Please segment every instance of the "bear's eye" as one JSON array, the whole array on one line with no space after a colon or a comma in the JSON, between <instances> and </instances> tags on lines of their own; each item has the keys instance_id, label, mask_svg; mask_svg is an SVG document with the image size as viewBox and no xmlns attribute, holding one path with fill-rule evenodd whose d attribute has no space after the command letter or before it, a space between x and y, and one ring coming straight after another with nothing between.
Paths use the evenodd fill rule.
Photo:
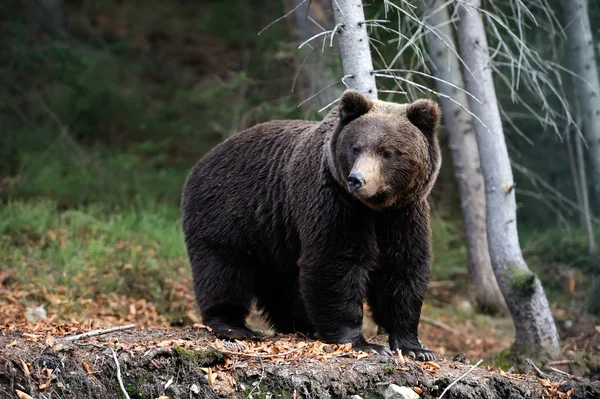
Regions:
<instances>
[{"instance_id":1,"label":"bear's eye","mask_svg":"<svg viewBox=\"0 0 600 399\"><path fill-rule=\"evenodd\" d=\"M358 155L360 154L360 150L357 146L353 146L351 150L353 155Z\"/></svg>"},{"instance_id":2,"label":"bear's eye","mask_svg":"<svg viewBox=\"0 0 600 399\"><path fill-rule=\"evenodd\" d=\"M382 154L383 158L388 159L392 158L394 154L394 151L389 149L385 149Z\"/></svg>"}]
</instances>

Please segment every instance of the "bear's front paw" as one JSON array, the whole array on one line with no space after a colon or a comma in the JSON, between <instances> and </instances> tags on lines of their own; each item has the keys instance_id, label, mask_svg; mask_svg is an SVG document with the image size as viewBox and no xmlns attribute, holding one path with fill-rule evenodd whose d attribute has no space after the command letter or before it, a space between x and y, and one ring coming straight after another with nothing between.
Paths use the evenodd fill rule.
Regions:
<instances>
[{"instance_id":1,"label":"bear's front paw","mask_svg":"<svg viewBox=\"0 0 600 399\"><path fill-rule=\"evenodd\" d=\"M387 347L382 345L372 344L365 342L364 343L354 344L352 346L355 351L360 351L368 353L373 354L388 356L393 356L393 352Z\"/></svg>"},{"instance_id":2,"label":"bear's front paw","mask_svg":"<svg viewBox=\"0 0 600 399\"><path fill-rule=\"evenodd\" d=\"M224 326L220 326L216 328L213 328L213 334L219 338L223 339L234 340L263 340L263 335L259 333L253 331L247 328L230 327Z\"/></svg>"},{"instance_id":3,"label":"bear's front paw","mask_svg":"<svg viewBox=\"0 0 600 399\"><path fill-rule=\"evenodd\" d=\"M411 357L416 360L423 361L433 361L436 357L436 353L428 349L417 339L405 339L397 338L390 336L390 348L394 351L400 349L403 355Z\"/></svg>"}]
</instances>

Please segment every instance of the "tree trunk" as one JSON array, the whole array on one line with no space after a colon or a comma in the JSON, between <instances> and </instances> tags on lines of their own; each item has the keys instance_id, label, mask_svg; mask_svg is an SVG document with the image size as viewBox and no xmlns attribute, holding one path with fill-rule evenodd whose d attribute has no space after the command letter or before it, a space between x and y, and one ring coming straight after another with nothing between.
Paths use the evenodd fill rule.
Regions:
<instances>
[{"instance_id":1,"label":"tree trunk","mask_svg":"<svg viewBox=\"0 0 600 399\"><path fill-rule=\"evenodd\" d=\"M34 0L37 4L34 5L37 18L40 24L47 28L51 33L63 35L65 31L66 24L63 0Z\"/></svg>"},{"instance_id":2,"label":"tree trunk","mask_svg":"<svg viewBox=\"0 0 600 399\"><path fill-rule=\"evenodd\" d=\"M571 52L572 69L580 78L576 79L575 87L581 108L582 124L582 129L589 147L589 153L593 168L592 179L597 200L600 199L600 86L594 48L594 43L589 20L587 0L563 0L566 31Z\"/></svg>"},{"instance_id":3,"label":"tree trunk","mask_svg":"<svg viewBox=\"0 0 600 399\"><path fill-rule=\"evenodd\" d=\"M588 244L588 250L590 254L596 254L596 244L590 208L585 159L582 143L582 138L577 132L574 136L575 144L575 150L576 170L578 175L576 181L576 187L579 191L577 197L578 198L579 212L581 216L581 227L585 230ZM575 109L575 116L576 124L581 130L583 127L583 122L582 105L576 91L572 96Z\"/></svg>"},{"instance_id":4,"label":"tree trunk","mask_svg":"<svg viewBox=\"0 0 600 399\"><path fill-rule=\"evenodd\" d=\"M479 155L472 117L467 111L469 107L467 94L441 81L436 81L438 92L446 95L455 101L442 97L440 99L445 125L448 135L455 176L458 183L468 257L468 270L477 303L480 309L495 313L508 311L493 271L487 243L484 183L481 173ZM427 35L428 51L432 64L433 74L439 79L460 88L465 88L458 57L447 44L455 48L448 9L444 4L445 0L420 0L420 7L425 16L425 21L442 39L430 31ZM428 14L432 10L438 10L432 14Z\"/></svg>"},{"instance_id":5,"label":"tree trunk","mask_svg":"<svg viewBox=\"0 0 600 399\"><path fill-rule=\"evenodd\" d=\"M336 30L335 34L338 38L343 68L343 72L346 77L344 80L348 87L359 91L369 98L377 99L377 91L367 30L365 20L364 12L361 0L332 0Z\"/></svg>"},{"instance_id":6,"label":"tree trunk","mask_svg":"<svg viewBox=\"0 0 600 399\"><path fill-rule=\"evenodd\" d=\"M579 187L580 191L581 205L580 203L583 226L582 226L585 230L588 243L588 250L590 254L595 254L597 250L594 232L591 217L586 173L585 158L582 146L582 138L575 134L575 154L577 162L577 169L579 174L578 181L580 182Z\"/></svg>"},{"instance_id":7,"label":"tree trunk","mask_svg":"<svg viewBox=\"0 0 600 399\"><path fill-rule=\"evenodd\" d=\"M491 69L489 65L491 61L483 21L480 14L481 0L463 0L454 2L459 18L457 25L461 56L471 72L464 70L466 87L480 102L468 97L472 112L481 120L474 123L485 185L488 243L493 268L513 319L516 331L516 345L520 351L534 353L539 357L559 355L560 351L557 331L544 290L537 276L531 272L523 258L519 242L517 227L515 194L512 170L504 136Z\"/></svg>"},{"instance_id":8,"label":"tree trunk","mask_svg":"<svg viewBox=\"0 0 600 399\"><path fill-rule=\"evenodd\" d=\"M324 39L326 48L330 45L330 33L312 41L300 49L301 57L294 57L298 61L296 66L298 77L295 82L295 89L299 94L302 100L306 99L322 90L320 94L307 102L310 110L317 110L331 103L340 98L343 92L343 85L337 85L326 88L341 78L335 68L335 55L330 51L322 51L322 44ZM286 13L296 9L288 19L288 29L297 46L305 42L324 30L332 30L335 24L329 0L285 0Z\"/></svg>"},{"instance_id":9,"label":"tree trunk","mask_svg":"<svg viewBox=\"0 0 600 399\"><path fill-rule=\"evenodd\" d=\"M572 132L568 129L565 133L565 138L566 148L569 164L569 168L571 175L575 192L576 197L577 209L577 213L579 217L580 227L583 228L585 227L584 213L583 210L584 208L582 196L582 191L580 185L579 179L580 177L578 167L577 165L579 164L574 151L572 141L581 139L576 134L573 138Z\"/></svg>"}]
</instances>

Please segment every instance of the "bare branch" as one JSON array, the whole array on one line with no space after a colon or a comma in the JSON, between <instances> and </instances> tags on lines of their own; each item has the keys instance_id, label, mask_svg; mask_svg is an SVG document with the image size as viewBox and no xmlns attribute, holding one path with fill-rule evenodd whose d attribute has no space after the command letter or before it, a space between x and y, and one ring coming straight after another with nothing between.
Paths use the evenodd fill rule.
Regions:
<instances>
[{"instance_id":1,"label":"bare branch","mask_svg":"<svg viewBox=\"0 0 600 399\"><path fill-rule=\"evenodd\" d=\"M108 328L95 330L80 334L72 336L65 337L64 340L71 342L86 338L107 334L115 332L127 330L135 328L135 324L128 324L128 325L112 327Z\"/></svg>"}]
</instances>

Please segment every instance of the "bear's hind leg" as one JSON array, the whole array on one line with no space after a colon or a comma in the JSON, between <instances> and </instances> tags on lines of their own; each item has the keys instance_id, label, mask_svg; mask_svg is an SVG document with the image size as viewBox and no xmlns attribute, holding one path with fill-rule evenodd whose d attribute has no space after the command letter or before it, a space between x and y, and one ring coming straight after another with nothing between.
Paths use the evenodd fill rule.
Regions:
<instances>
[{"instance_id":1,"label":"bear's hind leg","mask_svg":"<svg viewBox=\"0 0 600 399\"><path fill-rule=\"evenodd\" d=\"M255 271L252 265L243 264L230 255L219 253L209 249L195 250L194 256L190 256L194 285L195 297L201 313L203 323L211 328L216 336L228 339L258 339L262 336L246 327L245 320L250 311L255 289Z\"/></svg>"},{"instance_id":2,"label":"bear's hind leg","mask_svg":"<svg viewBox=\"0 0 600 399\"><path fill-rule=\"evenodd\" d=\"M271 273L270 275L259 278L257 293L260 307L263 308L268 319L278 333L287 334L299 333L309 336L313 336L313 329L306 315L305 309L301 299L298 287L296 275L278 275Z\"/></svg>"}]
</instances>

